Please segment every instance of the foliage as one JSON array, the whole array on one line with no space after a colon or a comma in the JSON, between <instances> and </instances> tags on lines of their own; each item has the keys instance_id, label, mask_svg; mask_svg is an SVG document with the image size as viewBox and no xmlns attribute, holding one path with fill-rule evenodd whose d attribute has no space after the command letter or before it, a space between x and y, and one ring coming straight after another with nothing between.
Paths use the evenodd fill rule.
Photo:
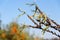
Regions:
<instances>
[{"instance_id":1,"label":"foliage","mask_svg":"<svg viewBox=\"0 0 60 40\"><path fill-rule=\"evenodd\" d=\"M21 26L16 23L17 22L14 22L10 23L8 27L9 27L8 31L3 29L0 29L0 40L37 40L35 39L34 38L34 37L29 35L29 33L24 31L22 30L24 30L26 26L22 25Z\"/></svg>"}]
</instances>

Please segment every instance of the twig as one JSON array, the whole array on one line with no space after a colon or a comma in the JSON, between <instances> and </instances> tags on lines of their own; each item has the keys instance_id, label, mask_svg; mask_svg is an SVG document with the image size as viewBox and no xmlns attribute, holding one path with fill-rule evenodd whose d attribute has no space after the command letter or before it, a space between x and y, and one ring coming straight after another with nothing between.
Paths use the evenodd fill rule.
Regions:
<instances>
[{"instance_id":1,"label":"twig","mask_svg":"<svg viewBox=\"0 0 60 40\"><path fill-rule=\"evenodd\" d=\"M47 17L47 19L51 20L56 26L54 27L50 26L53 28L59 30L57 28L60 28L59 23L58 25L54 20L53 20ZM42 15L44 13L39 9L37 5L35 6L36 8L35 12L36 11L38 10ZM58 27L58 26L59 26L59 27Z\"/></svg>"},{"instance_id":2,"label":"twig","mask_svg":"<svg viewBox=\"0 0 60 40\"><path fill-rule=\"evenodd\" d=\"M45 26L50 26L51 28L54 28L55 30L58 30L60 32L60 30L56 26L52 26L49 20L47 20L47 23L43 23L43 22L42 23L40 22L41 24L44 24ZM48 23L48 24L47 24Z\"/></svg>"},{"instance_id":3,"label":"twig","mask_svg":"<svg viewBox=\"0 0 60 40\"><path fill-rule=\"evenodd\" d=\"M60 33L60 30L57 29L56 26L54 26L48 25L52 28L54 28L54 29L59 31ZM47 24L42 23L46 26Z\"/></svg>"},{"instance_id":4,"label":"twig","mask_svg":"<svg viewBox=\"0 0 60 40\"><path fill-rule=\"evenodd\" d=\"M28 15L27 14L28 18L35 24L39 26L36 27L30 25L30 27L35 28L40 28L38 27L41 25L39 25ZM58 34L51 32L53 31L45 30L42 28L39 29L41 29L45 31L49 32L59 37L60 37L60 35L56 35Z\"/></svg>"},{"instance_id":5,"label":"twig","mask_svg":"<svg viewBox=\"0 0 60 40\"><path fill-rule=\"evenodd\" d=\"M44 31L46 31L55 35L59 37L60 39L60 35L58 35L52 31L48 30L44 30L43 28L39 28L42 29ZM31 26L31 25L28 27L37 28L36 26Z\"/></svg>"},{"instance_id":6,"label":"twig","mask_svg":"<svg viewBox=\"0 0 60 40\"><path fill-rule=\"evenodd\" d=\"M27 15L30 20L36 25L39 25L28 15Z\"/></svg>"},{"instance_id":7,"label":"twig","mask_svg":"<svg viewBox=\"0 0 60 40\"><path fill-rule=\"evenodd\" d=\"M55 21L47 17L50 21L51 20L51 22L55 24L57 27L56 28L60 28L59 24L58 25ZM59 27L58 27L58 26L59 26Z\"/></svg>"}]
</instances>

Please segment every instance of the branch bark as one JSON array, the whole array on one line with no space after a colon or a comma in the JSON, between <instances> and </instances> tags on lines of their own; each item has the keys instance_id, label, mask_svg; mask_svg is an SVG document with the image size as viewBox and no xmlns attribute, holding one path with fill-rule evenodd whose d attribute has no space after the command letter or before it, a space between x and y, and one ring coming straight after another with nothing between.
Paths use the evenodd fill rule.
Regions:
<instances>
[{"instance_id":1,"label":"branch bark","mask_svg":"<svg viewBox=\"0 0 60 40\"><path fill-rule=\"evenodd\" d=\"M58 36L60 39L60 35L58 35L52 31L48 30L44 30L43 28L39 28L39 29L43 29L42 30L53 34L54 35ZM39 27L33 26L30 25L29 27L36 28L37 28Z\"/></svg>"},{"instance_id":2,"label":"branch bark","mask_svg":"<svg viewBox=\"0 0 60 40\"><path fill-rule=\"evenodd\" d=\"M27 15L30 20L36 25L39 25L28 15Z\"/></svg>"},{"instance_id":3,"label":"branch bark","mask_svg":"<svg viewBox=\"0 0 60 40\"><path fill-rule=\"evenodd\" d=\"M60 30L57 29L60 28L60 25L58 24L53 20L47 17L48 20L52 20L50 21L56 25L55 27L51 26L53 28L59 31L60 33ZM43 12L37 7L39 6L35 6L36 8L35 12L36 11L37 11L38 9L39 13L43 14Z\"/></svg>"}]
</instances>

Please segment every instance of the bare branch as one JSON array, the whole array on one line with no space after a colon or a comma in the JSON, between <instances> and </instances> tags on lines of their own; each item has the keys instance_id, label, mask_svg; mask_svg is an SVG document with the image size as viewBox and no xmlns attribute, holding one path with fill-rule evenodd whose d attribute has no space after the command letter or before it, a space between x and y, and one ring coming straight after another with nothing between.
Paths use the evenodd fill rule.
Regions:
<instances>
[{"instance_id":1,"label":"bare branch","mask_svg":"<svg viewBox=\"0 0 60 40\"><path fill-rule=\"evenodd\" d=\"M50 26L53 28L59 30L56 28L60 28L59 24L58 24L53 20L47 17L48 20L52 20L50 21L56 25L56 26L54 27ZM43 13L38 7L37 5L36 7L36 12L38 10L42 15ZM60 33L60 30L59 31Z\"/></svg>"},{"instance_id":2,"label":"bare branch","mask_svg":"<svg viewBox=\"0 0 60 40\"><path fill-rule=\"evenodd\" d=\"M28 15L27 15L30 20L36 25L39 25Z\"/></svg>"},{"instance_id":3,"label":"bare branch","mask_svg":"<svg viewBox=\"0 0 60 40\"><path fill-rule=\"evenodd\" d=\"M54 35L58 36L60 39L60 35L58 35L52 31L48 30L44 30L43 28L38 28L41 29L44 31L46 31L53 34ZM37 28L39 27L33 26L30 25L29 27L36 28Z\"/></svg>"}]
</instances>

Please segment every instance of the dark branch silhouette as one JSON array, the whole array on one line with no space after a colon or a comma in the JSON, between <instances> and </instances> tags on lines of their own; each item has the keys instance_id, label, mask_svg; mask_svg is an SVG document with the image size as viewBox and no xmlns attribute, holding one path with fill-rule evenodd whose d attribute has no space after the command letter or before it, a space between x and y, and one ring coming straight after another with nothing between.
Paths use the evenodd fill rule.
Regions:
<instances>
[{"instance_id":1,"label":"dark branch silhouette","mask_svg":"<svg viewBox=\"0 0 60 40\"><path fill-rule=\"evenodd\" d=\"M59 31L60 33L60 30L57 29L60 28L60 25L58 24L53 20L47 17L47 21L50 27L50 25L51 25L49 21L50 20L52 20L50 21L56 25L56 26L53 27L52 25L51 27ZM36 11L37 11L38 9L39 13L43 14L43 12L37 7L39 6L35 6L36 8L35 12Z\"/></svg>"},{"instance_id":2,"label":"dark branch silhouette","mask_svg":"<svg viewBox=\"0 0 60 40\"><path fill-rule=\"evenodd\" d=\"M35 26L31 26L29 27L35 28L39 28L45 31L49 32L59 37L60 37L60 35L58 35L52 31L48 30L44 30L45 29L41 28L41 24L44 24L46 26L50 26L51 28L55 28L54 29L59 31L60 33L60 30L56 29L59 27L56 27L60 25L58 24L53 20L47 17L47 18L46 22L48 23L44 23L39 20L37 20L37 19L35 20L39 22L39 26L29 15L27 15L30 20L35 24L38 26L33 27ZM43 12L39 9L37 5L35 6L36 10L35 8L35 14L37 11L38 10L40 14L43 14ZM51 23L51 22L55 24L57 26L52 26Z\"/></svg>"},{"instance_id":3,"label":"dark branch silhouette","mask_svg":"<svg viewBox=\"0 0 60 40\"><path fill-rule=\"evenodd\" d=\"M41 25L39 25L28 15L27 15L30 20L36 25L38 26L33 26L29 25L29 27L42 29L44 31L50 32L51 33L59 37L60 37L60 35L58 35L52 31L46 30L45 30L42 28L41 27Z\"/></svg>"}]
</instances>

